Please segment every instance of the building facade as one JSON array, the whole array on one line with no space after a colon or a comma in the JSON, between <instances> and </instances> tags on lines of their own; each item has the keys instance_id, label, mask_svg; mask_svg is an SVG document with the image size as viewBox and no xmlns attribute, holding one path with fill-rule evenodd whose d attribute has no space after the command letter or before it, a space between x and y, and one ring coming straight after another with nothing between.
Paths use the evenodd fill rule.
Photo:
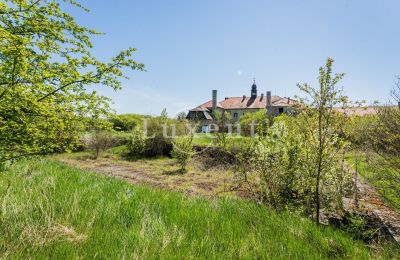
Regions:
<instances>
[{"instance_id":1,"label":"building facade","mask_svg":"<svg viewBox=\"0 0 400 260\"><path fill-rule=\"evenodd\" d=\"M256 112L262 109L265 109L273 115L277 115L288 112L294 108L298 103L298 102L287 97L282 98L282 97L271 95L271 91L267 91L265 96L264 93L258 96L257 87L255 80L251 87L250 96L243 95L242 97L227 97L219 102L217 90L212 90L212 99L188 111L187 119L200 122L202 132L208 132L208 127L214 120L213 115L213 111L218 111L222 113L229 113L233 122L237 122L244 114Z\"/></svg>"}]
</instances>

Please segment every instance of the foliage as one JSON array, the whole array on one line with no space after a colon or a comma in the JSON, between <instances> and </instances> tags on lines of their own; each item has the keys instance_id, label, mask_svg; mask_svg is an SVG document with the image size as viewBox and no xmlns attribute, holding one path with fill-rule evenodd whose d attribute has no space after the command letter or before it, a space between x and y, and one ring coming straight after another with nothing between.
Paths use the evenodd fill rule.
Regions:
<instances>
[{"instance_id":1,"label":"foliage","mask_svg":"<svg viewBox=\"0 0 400 260\"><path fill-rule=\"evenodd\" d=\"M172 157L175 158L180 166L180 169L182 173L186 171L186 167L188 163L191 159L194 153L193 152L193 136L180 136L182 137L175 138L173 141L173 149L171 153Z\"/></svg>"},{"instance_id":2,"label":"foliage","mask_svg":"<svg viewBox=\"0 0 400 260\"><path fill-rule=\"evenodd\" d=\"M267 110L266 109L262 109L258 111L253 113L247 113L243 115L240 119L240 122L241 134L245 136L253 136L254 134L263 135L264 135L268 128L271 124L272 123L267 114Z\"/></svg>"},{"instance_id":3,"label":"foliage","mask_svg":"<svg viewBox=\"0 0 400 260\"><path fill-rule=\"evenodd\" d=\"M79 258L85 259L100 258L137 258L146 259L193 258L216 259L249 258L263 259L279 257L293 259L344 258L365 259L373 257L378 258L398 258L398 255L373 255L371 251L361 243L353 240L342 232L329 228L319 228L309 221L286 212L277 213L267 207L240 200L216 199L211 201L204 198L183 195L179 193L130 184L117 179L68 167L59 163L42 160L37 162L31 161L22 161L13 165L6 174L0 175L0 213L0 257L16 259ZM10 182L13 188L8 190Z\"/></svg>"},{"instance_id":4,"label":"foliage","mask_svg":"<svg viewBox=\"0 0 400 260\"><path fill-rule=\"evenodd\" d=\"M179 113L178 113L176 117L176 119L181 120L186 120L187 114L187 113L183 111Z\"/></svg>"},{"instance_id":5,"label":"foliage","mask_svg":"<svg viewBox=\"0 0 400 260\"><path fill-rule=\"evenodd\" d=\"M383 155L384 154L395 156L400 156L400 78L398 78L395 88L392 91L392 95L395 105L389 104L377 107L378 123L373 136L375 140L374 147L375 152Z\"/></svg>"},{"instance_id":6,"label":"foliage","mask_svg":"<svg viewBox=\"0 0 400 260\"><path fill-rule=\"evenodd\" d=\"M112 126L115 131L119 131L128 132L132 131L135 127L140 126L143 124L143 120L151 117L135 114L123 114L119 115L115 115L111 116L109 120L112 124Z\"/></svg>"},{"instance_id":7,"label":"foliage","mask_svg":"<svg viewBox=\"0 0 400 260\"><path fill-rule=\"evenodd\" d=\"M225 150L228 142L228 134L229 127L228 129L228 124L230 124L232 120L231 115L227 112L222 112L217 110L212 112L212 116L214 119L213 123L215 124L215 129L211 129L214 131L215 137L214 143L215 143L217 147L219 147Z\"/></svg>"},{"instance_id":8,"label":"foliage","mask_svg":"<svg viewBox=\"0 0 400 260\"><path fill-rule=\"evenodd\" d=\"M94 158L97 159L102 151L106 150L107 148L111 147L112 143L112 139L111 134L107 131L93 131L95 132L90 135L90 137L88 141L87 147L94 152Z\"/></svg>"},{"instance_id":9,"label":"foliage","mask_svg":"<svg viewBox=\"0 0 400 260\"><path fill-rule=\"evenodd\" d=\"M395 208L400 212L400 176L398 173L399 169L392 166L392 164L387 163L387 156L383 157L372 151L362 152L364 151L355 150L346 155L346 159L354 169L356 168L360 175L364 177L369 183L373 185L377 192L382 196L386 203ZM389 160L392 161L396 161L400 164L400 157L394 157Z\"/></svg>"},{"instance_id":10,"label":"foliage","mask_svg":"<svg viewBox=\"0 0 400 260\"><path fill-rule=\"evenodd\" d=\"M348 138L352 143L353 150L349 159L358 175L358 172L372 184L388 203L397 208L400 204L397 198L400 196L399 188L400 176L400 108L389 103L390 104L376 106L377 115L352 118L351 122L347 124L347 134ZM392 92L393 101L397 104L400 100L400 80L399 78Z\"/></svg>"},{"instance_id":11,"label":"foliage","mask_svg":"<svg viewBox=\"0 0 400 260\"><path fill-rule=\"evenodd\" d=\"M231 139L230 146L230 150L234 152L234 156L236 161L235 164L236 180L238 183L239 187L245 185L249 184L249 176L254 168L254 161L250 159L254 157L255 140L248 138L240 138L238 142L234 142L238 139Z\"/></svg>"},{"instance_id":12,"label":"foliage","mask_svg":"<svg viewBox=\"0 0 400 260\"><path fill-rule=\"evenodd\" d=\"M307 148L306 165L305 172L311 176L312 180L311 188L314 194L313 199L315 218L317 225L319 223L321 204L322 203L321 196L326 191L325 186L331 191L338 191L330 196L331 200L336 198L339 204L343 191L337 183L345 180L345 176L342 168L338 166L339 158L346 144L341 135L344 132L343 127L347 118L344 113L337 113L335 108L339 107L346 108L347 102L347 97L343 96L341 90L336 86L345 75L342 73L332 75L332 71L333 59L328 58L324 67L320 67L319 72L319 88L313 88L307 84L298 84L300 90L307 94L307 99L301 99L302 105L302 109L297 117L300 131L303 135L303 141Z\"/></svg>"},{"instance_id":13,"label":"foliage","mask_svg":"<svg viewBox=\"0 0 400 260\"><path fill-rule=\"evenodd\" d=\"M345 125L344 134L345 132L345 137L351 144L353 148L365 150L370 149L373 145L373 141L371 137L373 136L375 131L378 124L378 117L375 115L366 115L364 116L357 116L349 117Z\"/></svg>"},{"instance_id":14,"label":"foliage","mask_svg":"<svg viewBox=\"0 0 400 260\"><path fill-rule=\"evenodd\" d=\"M127 142L128 155L130 158L139 157L143 155L145 151L146 147L146 139L144 133L144 132L140 127L136 127L132 132L129 139L128 144Z\"/></svg>"},{"instance_id":15,"label":"foliage","mask_svg":"<svg viewBox=\"0 0 400 260\"><path fill-rule=\"evenodd\" d=\"M61 9L65 6L76 7L85 10L82 6L74 1L40 1L28 0L24 1L10 0L0 2L0 35L2 43L0 47L0 162L33 154L41 154L70 149L76 145L78 138L78 132L84 128L86 123L103 118L109 110L106 98L99 95L94 91L87 91L88 85L105 85L116 90L121 87L119 78L124 76L123 68L143 70L143 65L135 62L131 57L136 50L131 48L121 52L108 62L101 62L91 54L92 45L91 37L100 34L94 30L79 25L72 16Z\"/></svg>"},{"instance_id":16,"label":"foliage","mask_svg":"<svg viewBox=\"0 0 400 260\"><path fill-rule=\"evenodd\" d=\"M343 158L347 144L344 139L344 123L347 119L345 115L337 113L334 108L345 104L347 100L336 86L344 74L337 74L333 78L331 68L333 60L328 59L325 67L320 68L320 74L319 78L320 88L315 90L306 84L299 85L300 89L309 95L310 100L301 99L302 105L296 115L290 116L284 115L274 118L273 122L267 119L265 113L255 116L264 123L254 145L254 155L247 158L253 163L250 169L254 176L247 180L256 199L268 204L279 210L294 206L299 210L301 209L307 216L314 216L319 224L319 216L321 207L326 211L342 209L342 197L351 190L350 175L346 173L343 166L340 162ZM243 160L241 153L237 153L237 161Z\"/></svg>"},{"instance_id":17,"label":"foliage","mask_svg":"<svg viewBox=\"0 0 400 260\"><path fill-rule=\"evenodd\" d=\"M265 137L260 140L256 147L256 152L255 161L257 171L261 177L264 191L270 204L277 208L281 208L287 206L301 190L296 190L298 183L300 174L299 169L301 169L302 163L301 152L300 140L298 136L289 132L286 126L283 122L276 122L270 129Z\"/></svg>"}]
</instances>

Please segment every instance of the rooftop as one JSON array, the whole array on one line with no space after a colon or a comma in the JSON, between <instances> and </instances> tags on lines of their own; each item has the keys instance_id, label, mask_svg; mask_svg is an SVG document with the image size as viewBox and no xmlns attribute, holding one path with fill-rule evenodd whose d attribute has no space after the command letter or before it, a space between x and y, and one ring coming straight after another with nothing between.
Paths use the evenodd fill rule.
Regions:
<instances>
[{"instance_id":1,"label":"rooftop","mask_svg":"<svg viewBox=\"0 0 400 260\"><path fill-rule=\"evenodd\" d=\"M267 100L266 96L262 96L250 97L244 96L242 97L229 97L217 103L217 107L227 110L238 109L259 109L266 108L267 104ZM292 99L279 97L280 96L271 96L272 106L280 106L280 107L296 105L298 102ZM209 101L191 110L192 111L199 111L199 109L212 109L212 100Z\"/></svg>"}]
</instances>

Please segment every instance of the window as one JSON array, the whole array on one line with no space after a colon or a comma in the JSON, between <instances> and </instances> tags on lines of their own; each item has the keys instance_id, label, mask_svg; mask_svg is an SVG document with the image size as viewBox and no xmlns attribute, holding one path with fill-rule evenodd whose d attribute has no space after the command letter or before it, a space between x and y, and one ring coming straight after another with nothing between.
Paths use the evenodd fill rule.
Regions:
<instances>
[{"instance_id":1,"label":"window","mask_svg":"<svg viewBox=\"0 0 400 260\"><path fill-rule=\"evenodd\" d=\"M233 116L236 120L238 117L238 113L236 111L233 115Z\"/></svg>"},{"instance_id":2,"label":"window","mask_svg":"<svg viewBox=\"0 0 400 260\"><path fill-rule=\"evenodd\" d=\"M283 113L284 112L284 108L282 107L280 107L279 110L279 114Z\"/></svg>"}]
</instances>

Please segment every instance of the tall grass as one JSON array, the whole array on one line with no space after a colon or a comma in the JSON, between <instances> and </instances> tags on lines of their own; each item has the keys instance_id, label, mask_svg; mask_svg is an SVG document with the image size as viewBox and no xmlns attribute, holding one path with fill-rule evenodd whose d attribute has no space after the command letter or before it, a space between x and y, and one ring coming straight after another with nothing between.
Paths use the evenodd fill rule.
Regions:
<instances>
[{"instance_id":1,"label":"tall grass","mask_svg":"<svg viewBox=\"0 0 400 260\"><path fill-rule=\"evenodd\" d=\"M208 200L197 197L188 197L178 193L153 189L148 187L131 185L122 181L68 167L59 163L46 160L18 162L0 175L0 258L102 258L202 258L206 259L215 258L229 259L234 258L299 258L303 259L316 258L350 258L365 259L371 257L370 252L363 244L354 241L345 234L330 228L319 228L309 221L286 213L278 214L263 206L259 206L247 201L223 199Z\"/></svg>"}]
</instances>

